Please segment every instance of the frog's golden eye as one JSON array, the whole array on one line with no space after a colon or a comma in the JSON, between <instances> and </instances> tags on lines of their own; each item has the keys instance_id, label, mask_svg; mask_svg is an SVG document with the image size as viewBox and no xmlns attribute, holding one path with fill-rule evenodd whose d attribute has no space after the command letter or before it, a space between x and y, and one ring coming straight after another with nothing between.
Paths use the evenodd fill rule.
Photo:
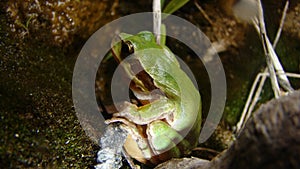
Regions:
<instances>
[{"instance_id":1,"label":"frog's golden eye","mask_svg":"<svg viewBox=\"0 0 300 169\"><path fill-rule=\"evenodd\" d=\"M122 50L126 51L126 53L132 54L134 52L134 48L133 44L129 41L124 41L124 44L122 48L125 48Z\"/></svg>"}]
</instances>

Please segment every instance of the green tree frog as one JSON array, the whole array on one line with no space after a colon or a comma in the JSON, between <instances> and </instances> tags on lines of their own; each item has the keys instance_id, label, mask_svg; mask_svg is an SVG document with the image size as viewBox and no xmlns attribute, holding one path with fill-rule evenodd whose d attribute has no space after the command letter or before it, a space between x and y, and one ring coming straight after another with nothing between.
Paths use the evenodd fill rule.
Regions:
<instances>
[{"instance_id":1,"label":"green tree frog","mask_svg":"<svg viewBox=\"0 0 300 169\"><path fill-rule=\"evenodd\" d=\"M116 60L121 63L127 57L131 56L131 62L122 64L126 73L131 79L130 89L140 102L138 105L126 101L122 106L121 111L113 114L113 118L106 121L108 123L121 122L122 126L130 133L124 146L129 155L142 163L157 164L167 160L173 157L178 157L188 154L197 144L201 126L201 117L202 107L200 94L186 73L181 69L178 61L173 53L164 45L160 45L155 42L154 35L150 32L144 31L134 35L122 33L117 36L122 40L112 44L112 51ZM138 66L144 71L134 72Z\"/></svg>"}]
</instances>

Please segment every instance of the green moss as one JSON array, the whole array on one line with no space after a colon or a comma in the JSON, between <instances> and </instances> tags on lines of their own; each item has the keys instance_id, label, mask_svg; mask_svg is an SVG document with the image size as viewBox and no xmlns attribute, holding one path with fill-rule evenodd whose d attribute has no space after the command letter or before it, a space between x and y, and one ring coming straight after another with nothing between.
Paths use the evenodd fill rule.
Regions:
<instances>
[{"instance_id":1,"label":"green moss","mask_svg":"<svg viewBox=\"0 0 300 169\"><path fill-rule=\"evenodd\" d=\"M81 128L78 121L73 108L71 90L72 72L76 57L65 56L65 52L62 48L58 48L39 41L25 38L21 40L14 38L15 36L9 33L10 28L8 25L6 16L1 13L0 17L1 25L0 35L1 39L0 49L1 53L0 60L0 74L1 78L0 83L0 122L3 129L0 132L0 159L1 167L8 168L84 168L94 163L96 145L90 141Z\"/></svg>"}]
</instances>

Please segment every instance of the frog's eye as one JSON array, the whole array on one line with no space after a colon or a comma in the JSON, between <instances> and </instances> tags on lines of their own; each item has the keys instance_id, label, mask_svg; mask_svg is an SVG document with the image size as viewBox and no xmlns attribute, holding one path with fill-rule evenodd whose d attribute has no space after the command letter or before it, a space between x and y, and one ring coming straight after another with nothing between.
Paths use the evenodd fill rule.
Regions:
<instances>
[{"instance_id":1,"label":"frog's eye","mask_svg":"<svg viewBox=\"0 0 300 169\"><path fill-rule=\"evenodd\" d=\"M125 53L132 54L134 52L134 48L133 44L129 41L124 41L123 44L124 42L122 49Z\"/></svg>"}]
</instances>

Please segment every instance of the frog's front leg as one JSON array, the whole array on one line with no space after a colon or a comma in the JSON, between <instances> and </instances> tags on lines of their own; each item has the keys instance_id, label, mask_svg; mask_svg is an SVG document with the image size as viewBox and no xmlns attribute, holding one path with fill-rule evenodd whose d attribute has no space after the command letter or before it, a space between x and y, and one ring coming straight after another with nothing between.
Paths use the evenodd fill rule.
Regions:
<instances>
[{"instance_id":1,"label":"frog's front leg","mask_svg":"<svg viewBox=\"0 0 300 169\"><path fill-rule=\"evenodd\" d=\"M176 107L174 102L169 99L165 97L163 97L150 103L139 107L134 104L127 102L125 102L121 111L112 115L115 117L123 117L134 123L138 125L145 125L156 120L163 119L169 120L172 119L172 114L176 111Z\"/></svg>"}]
</instances>

